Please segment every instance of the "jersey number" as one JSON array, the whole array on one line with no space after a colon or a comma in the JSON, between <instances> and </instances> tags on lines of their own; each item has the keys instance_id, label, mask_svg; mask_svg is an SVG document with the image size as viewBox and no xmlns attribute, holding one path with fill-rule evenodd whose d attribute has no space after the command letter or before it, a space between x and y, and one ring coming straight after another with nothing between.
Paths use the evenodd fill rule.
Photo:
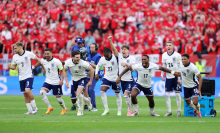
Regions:
<instances>
[{"instance_id":1,"label":"jersey number","mask_svg":"<svg viewBox=\"0 0 220 133\"><path fill-rule=\"evenodd\" d=\"M22 67L24 67L24 62L21 62Z\"/></svg>"},{"instance_id":2,"label":"jersey number","mask_svg":"<svg viewBox=\"0 0 220 133\"><path fill-rule=\"evenodd\" d=\"M112 71L112 67L108 67L108 71Z\"/></svg>"},{"instance_id":3,"label":"jersey number","mask_svg":"<svg viewBox=\"0 0 220 133\"><path fill-rule=\"evenodd\" d=\"M168 63L169 67L173 67L173 64L172 63Z\"/></svg>"},{"instance_id":4,"label":"jersey number","mask_svg":"<svg viewBox=\"0 0 220 133\"><path fill-rule=\"evenodd\" d=\"M144 74L144 78L147 78L148 76L148 74Z\"/></svg>"}]
</instances>

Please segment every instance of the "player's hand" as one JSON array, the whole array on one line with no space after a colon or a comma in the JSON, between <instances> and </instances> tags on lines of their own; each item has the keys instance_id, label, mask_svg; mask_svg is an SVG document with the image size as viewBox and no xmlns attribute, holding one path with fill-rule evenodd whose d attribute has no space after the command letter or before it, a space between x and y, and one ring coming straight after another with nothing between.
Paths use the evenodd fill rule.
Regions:
<instances>
[{"instance_id":1,"label":"player's hand","mask_svg":"<svg viewBox=\"0 0 220 133\"><path fill-rule=\"evenodd\" d=\"M69 88L69 83L70 82L66 81L66 86L68 90Z\"/></svg>"},{"instance_id":2,"label":"player's hand","mask_svg":"<svg viewBox=\"0 0 220 133\"><path fill-rule=\"evenodd\" d=\"M179 72L175 72L174 75L176 77L181 77L181 73Z\"/></svg>"},{"instance_id":3,"label":"player's hand","mask_svg":"<svg viewBox=\"0 0 220 133\"><path fill-rule=\"evenodd\" d=\"M91 87L92 83L92 81L89 81L86 88L89 87Z\"/></svg>"},{"instance_id":4,"label":"player's hand","mask_svg":"<svg viewBox=\"0 0 220 133\"><path fill-rule=\"evenodd\" d=\"M178 84L182 84L182 83L181 79L178 79Z\"/></svg>"},{"instance_id":5,"label":"player's hand","mask_svg":"<svg viewBox=\"0 0 220 133\"><path fill-rule=\"evenodd\" d=\"M161 80L164 81L165 81L165 77L164 79L163 76L161 76Z\"/></svg>"},{"instance_id":6,"label":"player's hand","mask_svg":"<svg viewBox=\"0 0 220 133\"><path fill-rule=\"evenodd\" d=\"M201 98L203 98L201 93L202 92L198 90L198 92Z\"/></svg>"},{"instance_id":7,"label":"player's hand","mask_svg":"<svg viewBox=\"0 0 220 133\"><path fill-rule=\"evenodd\" d=\"M122 66L127 66L127 63L122 62L121 65Z\"/></svg>"},{"instance_id":8,"label":"player's hand","mask_svg":"<svg viewBox=\"0 0 220 133\"><path fill-rule=\"evenodd\" d=\"M116 81L116 84L119 84L121 82L121 78L119 76Z\"/></svg>"},{"instance_id":9,"label":"player's hand","mask_svg":"<svg viewBox=\"0 0 220 133\"><path fill-rule=\"evenodd\" d=\"M109 41L112 41L112 38L114 37L110 36L108 37Z\"/></svg>"},{"instance_id":10,"label":"player's hand","mask_svg":"<svg viewBox=\"0 0 220 133\"><path fill-rule=\"evenodd\" d=\"M60 86L64 85L63 84L63 80L60 80L59 83Z\"/></svg>"},{"instance_id":11,"label":"player's hand","mask_svg":"<svg viewBox=\"0 0 220 133\"><path fill-rule=\"evenodd\" d=\"M97 80L98 82L99 76L97 73L95 76L95 80Z\"/></svg>"}]
</instances>

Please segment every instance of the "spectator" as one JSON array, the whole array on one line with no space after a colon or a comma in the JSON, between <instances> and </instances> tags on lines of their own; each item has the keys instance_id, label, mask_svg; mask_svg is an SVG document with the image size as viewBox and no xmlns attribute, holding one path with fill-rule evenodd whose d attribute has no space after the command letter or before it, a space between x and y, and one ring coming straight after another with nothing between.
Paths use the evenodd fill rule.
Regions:
<instances>
[{"instance_id":1,"label":"spectator","mask_svg":"<svg viewBox=\"0 0 220 133\"><path fill-rule=\"evenodd\" d=\"M4 26L4 28L1 34L3 36L4 36L7 41L11 40L12 38L12 34L10 30L9 31L8 26Z\"/></svg>"},{"instance_id":2,"label":"spectator","mask_svg":"<svg viewBox=\"0 0 220 133\"><path fill-rule=\"evenodd\" d=\"M94 37L92 35L91 31L88 31L88 34L85 39L85 43L90 46L92 43L96 43Z\"/></svg>"},{"instance_id":3,"label":"spectator","mask_svg":"<svg viewBox=\"0 0 220 133\"><path fill-rule=\"evenodd\" d=\"M209 45L207 46L207 50L208 54L210 54L215 55L216 53L216 45L214 43L214 39L210 38L209 41Z\"/></svg>"},{"instance_id":4,"label":"spectator","mask_svg":"<svg viewBox=\"0 0 220 133\"><path fill-rule=\"evenodd\" d=\"M80 18L79 18L77 22L76 23L76 28L77 30L82 29L80 30L85 31L85 25Z\"/></svg>"}]
</instances>

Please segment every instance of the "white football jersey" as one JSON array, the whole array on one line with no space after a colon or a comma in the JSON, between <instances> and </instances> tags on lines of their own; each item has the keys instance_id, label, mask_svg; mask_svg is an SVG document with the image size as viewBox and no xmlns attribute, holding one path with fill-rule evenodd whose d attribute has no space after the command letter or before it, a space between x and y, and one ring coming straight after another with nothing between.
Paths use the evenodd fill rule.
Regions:
<instances>
[{"instance_id":1,"label":"white football jersey","mask_svg":"<svg viewBox=\"0 0 220 133\"><path fill-rule=\"evenodd\" d=\"M163 66L167 68L176 72L180 71L179 70L179 68L181 64L181 55L178 53L174 51L171 55L168 55L168 52L163 53L162 56L162 60ZM169 79L174 78L176 77L174 75L170 73L166 73L166 77Z\"/></svg>"},{"instance_id":2,"label":"white football jersey","mask_svg":"<svg viewBox=\"0 0 220 133\"><path fill-rule=\"evenodd\" d=\"M142 63L137 64L133 65L132 64L132 69L138 72L136 73L138 74L136 83L137 83L146 88L150 88L151 86L151 78L152 74L154 71L155 70L159 70L159 65L156 64L152 62L149 62L149 66L148 68L144 68L142 65Z\"/></svg>"},{"instance_id":3,"label":"white football jersey","mask_svg":"<svg viewBox=\"0 0 220 133\"><path fill-rule=\"evenodd\" d=\"M192 63L190 62L188 66L184 67L186 66L181 65L181 68L180 68L182 75L182 83L184 87L188 88L192 88L198 85L198 81L196 77L197 76L201 73L200 72L198 68Z\"/></svg>"},{"instance_id":4,"label":"white football jersey","mask_svg":"<svg viewBox=\"0 0 220 133\"><path fill-rule=\"evenodd\" d=\"M60 77L59 72L59 68L62 67L62 64L60 60L56 58L52 57L53 58L49 61L45 60L46 59L41 59L41 63L44 67L46 71L46 78L45 82L52 85L59 85Z\"/></svg>"},{"instance_id":5,"label":"white football jersey","mask_svg":"<svg viewBox=\"0 0 220 133\"><path fill-rule=\"evenodd\" d=\"M65 63L64 68L67 69L69 68L71 73L72 80L74 81L78 81L83 78L86 78L87 76L86 71L89 67L91 65L87 62L81 59L80 60L78 64L75 64L73 61L73 59L69 59L65 61Z\"/></svg>"},{"instance_id":6,"label":"white football jersey","mask_svg":"<svg viewBox=\"0 0 220 133\"><path fill-rule=\"evenodd\" d=\"M35 59L36 57L36 56L33 52L25 51L24 52L22 55L16 54L14 55L12 59L12 63L13 65L17 65L19 70L19 81L24 80L28 78L32 78L33 76L32 66L31 59Z\"/></svg>"},{"instance_id":7,"label":"white football jersey","mask_svg":"<svg viewBox=\"0 0 220 133\"><path fill-rule=\"evenodd\" d=\"M98 74L98 71L101 66L105 67L105 71L104 78L110 81L115 82L116 82L116 80L118 76L118 61L116 57L112 54L112 57L110 61L106 60L105 57L101 57L100 61L99 62L96 67L96 73L94 74Z\"/></svg>"},{"instance_id":8,"label":"white football jersey","mask_svg":"<svg viewBox=\"0 0 220 133\"><path fill-rule=\"evenodd\" d=\"M127 55L129 56L126 58L124 58L122 54L118 53L119 68L119 75L126 67L127 66L122 66L121 63L127 63L130 67L130 65L135 63L135 58L131 56ZM124 74L121 79L123 81L133 81L132 73L130 70Z\"/></svg>"}]
</instances>

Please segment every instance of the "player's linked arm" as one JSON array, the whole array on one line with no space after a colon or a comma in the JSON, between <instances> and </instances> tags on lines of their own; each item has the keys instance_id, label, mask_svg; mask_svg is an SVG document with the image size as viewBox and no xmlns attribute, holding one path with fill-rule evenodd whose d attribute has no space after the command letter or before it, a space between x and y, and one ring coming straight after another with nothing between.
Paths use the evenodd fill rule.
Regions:
<instances>
[{"instance_id":1,"label":"player's linked arm","mask_svg":"<svg viewBox=\"0 0 220 133\"><path fill-rule=\"evenodd\" d=\"M16 64L11 64L9 67L10 69L15 70L17 66Z\"/></svg>"},{"instance_id":2,"label":"player's linked arm","mask_svg":"<svg viewBox=\"0 0 220 133\"><path fill-rule=\"evenodd\" d=\"M110 42L111 46L112 49L115 56L118 57L118 52L114 45L112 40L113 38L114 37L110 36L108 38Z\"/></svg>"},{"instance_id":3,"label":"player's linked arm","mask_svg":"<svg viewBox=\"0 0 220 133\"><path fill-rule=\"evenodd\" d=\"M200 73L199 75L197 75L199 82L199 92L198 92L200 95L202 99L201 91L202 83L203 81Z\"/></svg>"},{"instance_id":4,"label":"player's linked arm","mask_svg":"<svg viewBox=\"0 0 220 133\"><path fill-rule=\"evenodd\" d=\"M67 70L64 66L64 68L62 72L62 76L64 77L67 89L68 87L69 89L69 83L67 77Z\"/></svg>"},{"instance_id":5,"label":"player's linked arm","mask_svg":"<svg viewBox=\"0 0 220 133\"><path fill-rule=\"evenodd\" d=\"M181 75L181 73L179 72L175 72L168 69L164 67L159 66L159 70L161 70L161 71L173 74L175 77L180 77Z\"/></svg>"},{"instance_id":6,"label":"player's linked arm","mask_svg":"<svg viewBox=\"0 0 220 133\"><path fill-rule=\"evenodd\" d=\"M121 73L118 77L116 81L117 85L118 84L121 82L121 78L124 74L130 70L132 70L132 67L130 66L128 67L126 67Z\"/></svg>"},{"instance_id":7,"label":"player's linked arm","mask_svg":"<svg viewBox=\"0 0 220 133\"><path fill-rule=\"evenodd\" d=\"M90 65L87 70L90 71L89 76L90 76L90 80L87 85L89 88L92 84L94 74L94 70Z\"/></svg>"}]
</instances>

